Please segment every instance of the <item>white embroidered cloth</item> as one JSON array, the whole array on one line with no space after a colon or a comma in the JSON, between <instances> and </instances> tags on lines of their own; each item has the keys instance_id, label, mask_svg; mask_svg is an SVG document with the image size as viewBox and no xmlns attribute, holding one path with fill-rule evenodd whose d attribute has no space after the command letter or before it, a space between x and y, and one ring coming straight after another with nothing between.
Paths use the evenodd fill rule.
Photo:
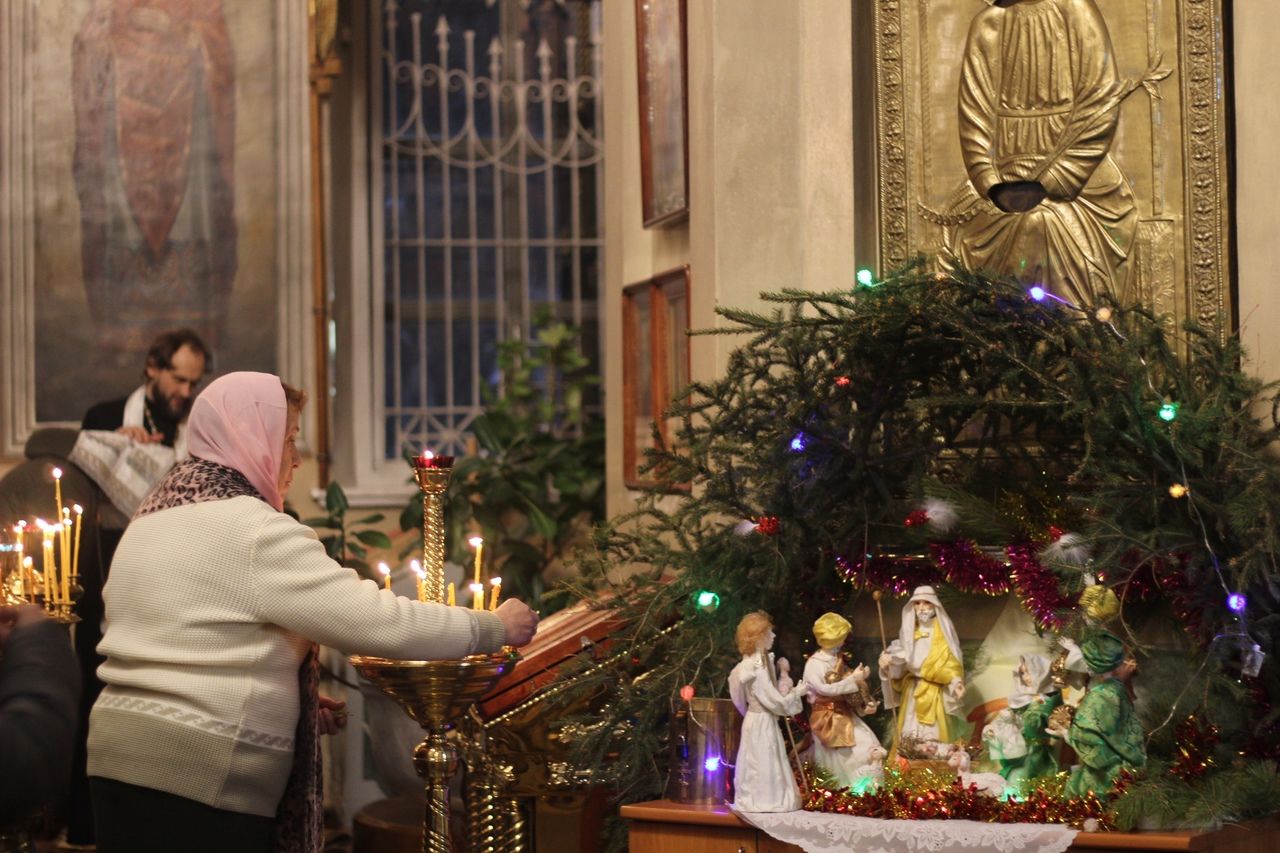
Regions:
<instances>
[{"instance_id":1,"label":"white embroidered cloth","mask_svg":"<svg viewBox=\"0 0 1280 853\"><path fill-rule=\"evenodd\" d=\"M80 432L69 458L101 488L111 503L123 516L113 526L123 527L150 491L175 463L175 450L160 444L140 444L117 432L90 430Z\"/></svg>"},{"instance_id":2,"label":"white embroidered cloth","mask_svg":"<svg viewBox=\"0 0 1280 853\"><path fill-rule=\"evenodd\" d=\"M1071 845L1077 833L1074 829L1058 824L998 824L964 820L891 820L801 811L778 813L751 813L738 811L741 818L777 840L799 846L809 853L832 853L856 850L860 853L909 853L913 851L929 851L933 853L961 853L965 851L998 851L1002 853L1062 853Z\"/></svg>"}]
</instances>

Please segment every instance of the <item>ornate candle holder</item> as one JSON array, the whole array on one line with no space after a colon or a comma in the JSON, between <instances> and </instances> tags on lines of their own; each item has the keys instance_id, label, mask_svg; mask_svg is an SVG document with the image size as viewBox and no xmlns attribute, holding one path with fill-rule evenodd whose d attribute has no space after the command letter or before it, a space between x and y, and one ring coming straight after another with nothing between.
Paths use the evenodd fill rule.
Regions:
<instances>
[{"instance_id":1,"label":"ornate candle holder","mask_svg":"<svg viewBox=\"0 0 1280 853\"><path fill-rule=\"evenodd\" d=\"M422 839L422 853L451 853L449 818L449 781L458 763L458 754L445 735L467 712L520 657L513 651L490 655L477 655L455 660L405 661L366 656L351 656L351 664L358 672L399 703L428 734L414 749L415 770L426 780L427 800ZM423 565L426 602L445 604L444 561L444 502L454 459L450 456L436 456L427 451L414 459L414 477L423 494Z\"/></svg>"},{"instance_id":2,"label":"ornate candle holder","mask_svg":"<svg viewBox=\"0 0 1280 853\"><path fill-rule=\"evenodd\" d=\"M449 781L457 767L458 754L445 735L473 704L482 697L501 676L509 672L520 657L513 652L493 655L478 655L456 660L428 661L402 661L356 655L350 659L354 668L399 703L414 720L426 730L427 736L414 748L414 769L427 781L427 800L422 839L422 853L450 853L449 804L450 800Z\"/></svg>"}]
</instances>

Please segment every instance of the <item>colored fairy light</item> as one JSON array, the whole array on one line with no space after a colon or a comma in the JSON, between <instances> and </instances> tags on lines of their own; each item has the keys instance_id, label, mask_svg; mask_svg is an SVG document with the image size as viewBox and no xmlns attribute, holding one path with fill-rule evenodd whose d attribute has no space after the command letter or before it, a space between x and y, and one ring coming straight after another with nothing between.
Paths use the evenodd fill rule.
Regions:
<instances>
[{"instance_id":1,"label":"colored fairy light","mask_svg":"<svg viewBox=\"0 0 1280 853\"><path fill-rule=\"evenodd\" d=\"M1227 607L1234 612L1239 613L1243 612L1247 606L1247 600L1245 595L1241 593L1231 593L1227 598Z\"/></svg>"},{"instance_id":2,"label":"colored fairy light","mask_svg":"<svg viewBox=\"0 0 1280 853\"><path fill-rule=\"evenodd\" d=\"M1168 489L1170 496L1176 499L1180 499L1189 493L1189 488L1181 483L1174 483Z\"/></svg>"},{"instance_id":3,"label":"colored fairy light","mask_svg":"<svg viewBox=\"0 0 1280 853\"><path fill-rule=\"evenodd\" d=\"M802 432L798 432L792 439L789 445L791 450L795 452L801 452L805 450L808 442L808 437Z\"/></svg>"},{"instance_id":4,"label":"colored fairy light","mask_svg":"<svg viewBox=\"0 0 1280 853\"><path fill-rule=\"evenodd\" d=\"M872 271L868 268L859 268L856 274L856 280L859 285L865 287L872 287L875 283Z\"/></svg>"},{"instance_id":5,"label":"colored fairy light","mask_svg":"<svg viewBox=\"0 0 1280 853\"><path fill-rule=\"evenodd\" d=\"M1180 405L1175 402L1166 402L1160 406L1158 413L1159 418L1166 422L1171 422L1175 420L1178 415Z\"/></svg>"},{"instance_id":6,"label":"colored fairy light","mask_svg":"<svg viewBox=\"0 0 1280 853\"><path fill-rule=\"evenodd\" d=\"M699 607L706 610L713 610L717 609L720 603L720 597L715 592L708 590L702 590L696 594L696 602Z\"/></svg>"},{"instance_id":7,"label":"colored fairy light","mask_svg":"<svg viewBox=\"0 0 1280 853\"><path fill-rule=\"evenodd\" d=\"M704 768L709 772L717 772L720 768L721 760L719 756L710 756L704 760Z\"/></svg>"},{"instance_id":8,"label":"colored fairy light","mask_svg":"<svg viewBox=\"0 0 1280 853\"><path fill-rule=\"evenodd\" d=\"M1046 291L1041 286L1034 286L1028 290L1029 297L1038 302L1043 301L1047 295Z\"/></svg>"}]
</instances>

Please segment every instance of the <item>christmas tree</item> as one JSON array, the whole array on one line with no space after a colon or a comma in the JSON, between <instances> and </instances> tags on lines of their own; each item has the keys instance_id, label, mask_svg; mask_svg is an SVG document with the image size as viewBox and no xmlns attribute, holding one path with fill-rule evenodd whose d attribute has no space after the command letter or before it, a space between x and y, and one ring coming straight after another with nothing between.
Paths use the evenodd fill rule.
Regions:
<instances>
[{"instance_id":1,"label":"christmas tree","mask_svg":"<svg viewBox=\"0 0 1280 853\"><path fill-rule=\"evenodd\" d=\"M636 510L602 527L577 592L587 598L607 590L629 620L614 667L578 668L569 700L597 690L607 698L576 739L578 758L625 802L661 796L666 779L666 728L683 686L702 696L725 696L725 677L737 657L731 635L742 615L767 609L778 627L778 650L794 660L804 655L812 621L824 611L852 612L859 598L875 591L900 593L918 583L939 583L966 596L1016 594L1041 628L1069 633L1078 625L1078 594L1094 578L1117 591L1127 618L1171 610L1182 624L1191 670L1145 711L1154 724L1195 715L1215 728L1221 765L1234 756L1274 760L1278 747L1272 708L1280 692L1274 657L1279 571L1280 465L1268 450L1277 437L1277 389L1243 373L1237 339L1190 325L1180 328L1140 307L1107 303L1083 309L1040 290L972 274L936 275L918 263L883 279L825 294L785 291L764 296L777 307L769 314L724 309L725 327L704 333L742 336L720 379L692 384L671 409L683 425L675 442L649 455L650 474L673 487L646 492ZM1170 725L1155 726L1150 747L1156 764L1176 761L1179 741ZM1275 782L1275 764L1236 769L1263 786ZM1144 781L1126 777L1126 793L1139 802ZM1212 771L1184 784L1211 785Z\"/></svg>"}]
</instances>

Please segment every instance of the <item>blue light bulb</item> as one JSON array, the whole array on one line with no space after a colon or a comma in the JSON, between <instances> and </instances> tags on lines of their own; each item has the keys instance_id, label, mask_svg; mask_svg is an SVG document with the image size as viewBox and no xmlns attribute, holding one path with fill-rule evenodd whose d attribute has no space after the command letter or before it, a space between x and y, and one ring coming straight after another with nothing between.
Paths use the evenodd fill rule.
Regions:
<instances>
[{"instance_id":1,"label":"blue light bulb","mask_svg":"<svg viewBox=\"0 0 1280 853\"><path fill-rule=\"evenodd\" d=\"M1245 595L1241 593L1231 593L1227 599L1227 605L1232 612L1241 613L1247 608L1247 599Z\"/></svg>"},{"instance_id":2,"label":"blue light bulb","mask_svg":"<svg viewBox=\"0 0 1280 853\"><path fill-rule=\"evenodd\" d=\"M1046 297L1046 292L1041 286L1034 286L1028 290L1029 297L1038 302L1043 301Z\"/></svg>"},{"instance_id":3,"label":"blue light bulb","mask_svg":"<svg viewBox=\"0 0 1280 853\"><path fill-rule=\"evenodd\" d=\"M709 772L717 772L720 767L721 760L719 756L711 756L704 760L704 768Z\"/></svg>"},{"instance_id":4,"label":"blue light bulb","mask_svg":"<svg viewBox=\"0 0 1280 853\"><path fill-rule=\"evenodd\" d=\"M789 445L791 450L795 452L801 452L805 450L808 442L808 438L803 432L799 432L794 436Z\"/></svg>"}]
</instances>

